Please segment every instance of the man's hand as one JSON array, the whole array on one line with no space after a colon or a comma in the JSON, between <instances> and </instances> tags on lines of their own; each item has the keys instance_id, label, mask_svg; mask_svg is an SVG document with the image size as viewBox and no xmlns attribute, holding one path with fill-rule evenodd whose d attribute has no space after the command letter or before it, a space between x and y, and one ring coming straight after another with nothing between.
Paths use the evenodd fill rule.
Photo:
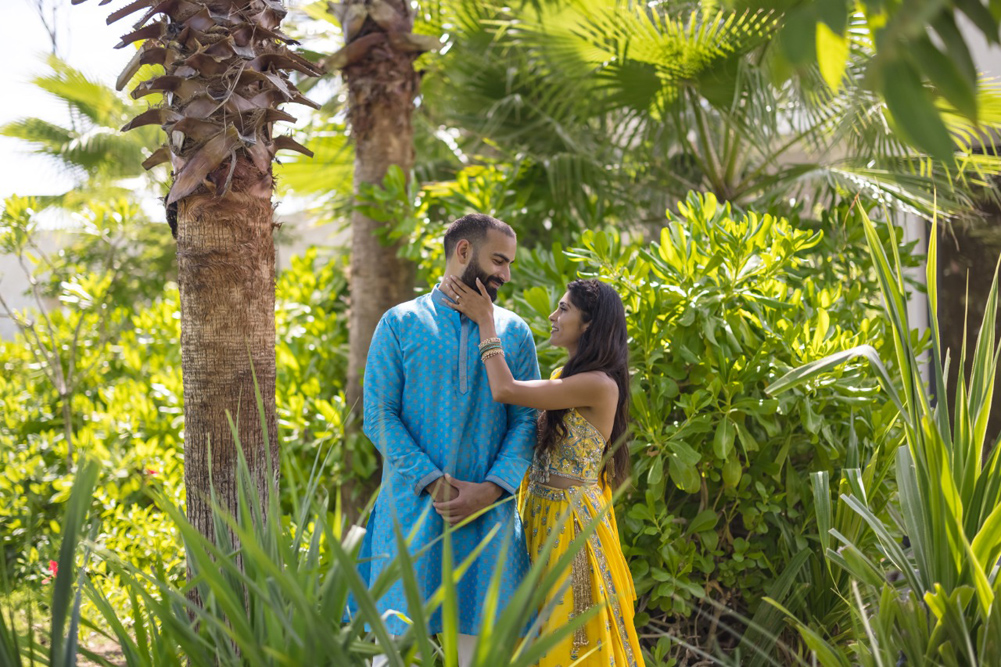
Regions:
<instances>
[{"instance_id":1,"label":"man's hand","mask_svg":"<svg viewBox=\"0 0 1001 667\"><path fill-rule=\"evenodd\" d=\"M430 495L435 503L451 501L458 496L458 490L446 480L447 476L438 478L426 486L424 490Z\"/></svg>"},{"instance_id":2,"label":"man's hand","mask_svg":"<svg viewBox=\"0 0 1001 667\"><path fill-rule=\"evenodd\" d=\"M453 526L492 504L498 500L503 492L502 488L492 482L475 483L457 480L446 473L444 480L458 492L456 498L445 501L435 501L434 506L439 515Z\"/></svg>"}]
</instances>

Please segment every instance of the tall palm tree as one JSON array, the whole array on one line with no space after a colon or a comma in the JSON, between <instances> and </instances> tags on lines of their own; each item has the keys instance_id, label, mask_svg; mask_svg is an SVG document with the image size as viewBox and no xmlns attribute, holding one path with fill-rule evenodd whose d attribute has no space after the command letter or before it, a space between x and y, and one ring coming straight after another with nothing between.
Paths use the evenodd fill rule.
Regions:
<instances>
[{"instance_id":1,"label":"tall palm tree","mask_svg":"<svg viewBox=\"0 0 1001 667\"><path fill-rule=\"evenodd\" d=\"M356 197L363 189L381 186L391 167L399 167L408 182L415 162L413 113L421 77L413 63L422 54L440 45L436 37L414 33L414 8L408 0L347 0L312 5L311 14L340 24L345 46L322 62L329 71L339 71L347 90L347 127L331 133L328 117L322 143L327 171L341 180L341 193L350 184ZM349 349L346 399L359 416L362 401L361 380L372 335L380 318L389 308L413 297L415 267L400 254L400 242L386 242L386 232L393 223L372 218L359 206L349 206L351 237L349 336ZM361 507L372 487L356 488L349 482L340 489L350 500L348 508ZM308 190L329 181L306 178L293 167L289 175ZM354 165L350 180L344 173L345 160L353 155ZM351 450L343 451L343 466L352 468Z\"/></svg>"},{"instance_id":2,"label":"tall palm tree","mask_svg":"<svg viewBox=\"0 0 1001 667\"><path fill-rule=\"evenodd\" d=\"M278 107L285 102L309 103L290 81L289 71L318 75L318 68L288 49L291 40L278 29L286 11L279 0L136 0L109 15L109 22L143 11L134 30L122 38L121 47L140 42L139 49L117 81L123 89L146 64L164 70L137 84L131 95L136 98L154 95L159 103L132 120L125 129L160 125L168 141L143 162L145 169L169 161L174 177L165 201L169 220L176 226L185 412L185 477L188 519L204 534L214 536L210 488L225 507L237 508L237 449L230 426L231 417L261 498L266 501L278 481L278 447L275 408L274 234L272 161L280 148L309 152L291 138L274 135L274 122L295 120ZM260 415L255 397L259 391L264 415Z\"/></svg>"},{"instance_id":3,"label":"tall palm tree","mask_svg":"<svg viewBox=\"0 0 1001 667\"><path fill-rule=\"evenodd\" d=\"M340 70L347 86L348 98L347 111L354 154L353 182L356 194L365 185L380 185L391 166L398 166L408 177L415 163L413 112L421 78L413 64L418 55L438 47L437 38L414 33L414 9L408 0L346 0L341 3L327 3L343 29L344 47L324 62L328 68ZM399 244L387 244L379 233L388 223L370 218L358 207L351 212L352 248L350 271L351 288L350 337L347 394L350 405L361 406L360 382L372 334L383 312L413 296L414 268L399 253Z\"/></svg>"}]
</instances>

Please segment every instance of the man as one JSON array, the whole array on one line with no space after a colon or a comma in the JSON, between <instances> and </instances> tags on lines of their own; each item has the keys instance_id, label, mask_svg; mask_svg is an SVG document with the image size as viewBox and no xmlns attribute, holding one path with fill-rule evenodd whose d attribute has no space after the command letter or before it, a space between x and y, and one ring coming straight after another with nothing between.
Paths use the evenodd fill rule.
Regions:
<instances>
[{"instance_id":1,"label":"man","mask_svg":"<svg viewBox=\"0 0 1001 667\"><path fill-rule=\"evenodd\" d=\"M442 535L446 520L454 525L510 495L515 494L530 463L536 435L534 410L494 403L478 349L479 327L447 306L448 298L437 286L429 293L387 311L374 333L366 365L364 385L364 431L385 458L380 493L369 521L360 556L362 575L370 586L396 555L395 522L408 534L416 529L410 552L428 551L415 561L417 580L425 601L440 587L442 570ZM509 540L499 600L507 600L530 566L514 501L502 503L454 532L452 539L456 567L499 525L500 530L458 583L460 664L468 664L483 615L483 602L505 539ZM506 224L487 215L472 214L452 222L445 234L446 277L455 275L476 290L477 277L495 299L497 289L509 280L517 245L515 232ZM515 378L524 380L540 378L533 336L525 322L508 310L495 308L496 327ZM403 586L398 582L378 603L391 634L404 635L407 625L394 611L409 617ZM442 632L440 612L429 618L429 632ZM446 515L436 513L432 502L450 501Z\"/></svg>"}]
</instances>

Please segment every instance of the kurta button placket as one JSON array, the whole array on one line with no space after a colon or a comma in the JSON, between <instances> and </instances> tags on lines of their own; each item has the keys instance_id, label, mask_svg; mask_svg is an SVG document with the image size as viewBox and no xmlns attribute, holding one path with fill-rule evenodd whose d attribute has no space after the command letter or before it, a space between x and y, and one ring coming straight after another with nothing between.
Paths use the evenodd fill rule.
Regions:
<instances>
[{"instance_id":1,"label":"kurta button placket","mask_svg":"<svg viewBox=\"0 0 1001 667\"><path fill-rule=\"evenodd\" d=\"M459 356L459 389L461 394L465 395L468 391L468 360L469 352L468 348L469 336L469 328L470 320L464 316L460 316L461 326L460 343L458 352Z\"/></svg>"}]
</instances>

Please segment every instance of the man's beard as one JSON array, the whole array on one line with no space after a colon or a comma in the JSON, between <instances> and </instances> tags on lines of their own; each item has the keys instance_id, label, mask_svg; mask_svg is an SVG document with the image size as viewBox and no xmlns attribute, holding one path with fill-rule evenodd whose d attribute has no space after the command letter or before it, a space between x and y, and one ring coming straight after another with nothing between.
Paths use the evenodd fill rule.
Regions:
<instances>
[{"instance_id":1,"label":"man's beard","mask_svg":"<svg viewBox=\"0 0 1001 667\"><path fill-rule=\"evenodd\" d=\"M492 301L496 301L498 288L504 283L499 279L486 273L480 268L476 256L468 265L460 277L462 282L475 291L479 291L477 284L477 277L485 288Z\"/></svg>"}]
</instances>

